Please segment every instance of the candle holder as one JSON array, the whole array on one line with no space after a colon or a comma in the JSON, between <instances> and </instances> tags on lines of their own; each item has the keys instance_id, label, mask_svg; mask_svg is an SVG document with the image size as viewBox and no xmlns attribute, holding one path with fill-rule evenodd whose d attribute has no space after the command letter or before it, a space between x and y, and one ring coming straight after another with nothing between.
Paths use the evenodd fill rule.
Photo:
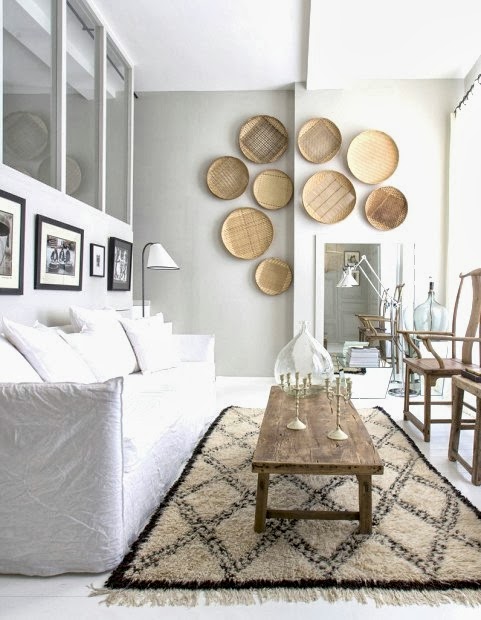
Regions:
<instances>
[{"instance_id":1,"label":"candle holder","mask_svg":"<svg viewBox=\"0 0 481 620\"><path fill-rule=\"evenodd\" d=\"M340 376L336 377L334 385L327 378L326 381L325 386L327 397L331 405L331 412L332 410L332 401L336 398L336 429L328 433L327 436L329 439L342 441L347 439L348 435L343 431L340 425L340 410L341 398L345 403L350 400L352 392L352 380L350 379L345 380L342 371Z\"/></svg>"},{"instance_id":2,"label":"candle holder","mask_svg":"<svg viewBox=\"0 0 481 620\"><path fill-rule=\"evenodd\" d=\"M281 374L280 377L280 386L283 391L289 395L295 397L296 415L287 425L287 428L294 430L303 430L306 428L306 424L299 419L299 413L300 399L308 395L312 387L311 378L311 373L308 373L307 377L302 378L302 384L300 378L300 373L296 371L295 374L295 383L291 384L291 373Z\"/></svg>"}]
</instances>

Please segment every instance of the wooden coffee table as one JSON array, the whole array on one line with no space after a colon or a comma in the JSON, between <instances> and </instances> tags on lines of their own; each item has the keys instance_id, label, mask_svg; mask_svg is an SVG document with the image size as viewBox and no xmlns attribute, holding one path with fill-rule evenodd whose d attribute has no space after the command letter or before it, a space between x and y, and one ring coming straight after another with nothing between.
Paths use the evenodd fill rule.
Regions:
<instances>
[{"instance_id":1,"label":"wooden coffee table","mask_svg":"<svg viewBox=\"0 0 481 620\"><path fill-rule=\"evenodd\" d=\"M349 520L359 520L359 533L368 534L372 532L372 475L383 474L383 464L368 432L351 402L342 405L341 426L348 435L348 440L337 441L327 438L327 433L336 428L336 418L324 391L301 400L299 418L308 425L305 430L290 430L286 426L295 415L295 398L284 393L280 387L272 386L252 463L252 471L258 474L254 530L258 532L264 531L267 518ZM271 474L356 475L359 486L359 511L324 511L268 508L269 478Z\"/></svg>"}]
</instances>

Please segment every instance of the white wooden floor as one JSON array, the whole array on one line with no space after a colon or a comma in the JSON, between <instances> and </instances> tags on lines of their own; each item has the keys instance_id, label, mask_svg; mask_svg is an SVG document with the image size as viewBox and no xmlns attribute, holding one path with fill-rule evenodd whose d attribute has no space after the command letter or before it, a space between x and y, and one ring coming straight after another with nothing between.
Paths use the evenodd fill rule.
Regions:
<instances>
[{"instance_id":1,"label":"white wooden floor","mask_svg":"<svg viewBox=\"0 0 481 620\"><path fill-rule=\"evenodd\" d=\"M450 605L434 608L420 606L408 608L392 607L377 608L372 604L342 603L330 604L323 601L308 604L270 603L248 607L236 606L228 607L200 605L194 608L137 608L107 607L101 604L99 598L88 598L88 585L101 586L108 575L64 575L48 578L38 578L2 575L0 579L0 619L35 620L45 618L52 620L117 619L157 618L183 620L210 618L214 620L233 620L249 618L249 620L281 620L301 617L305 620L324 618L328 620L381 619L397 620L402 619L445 620L450 619L479 620L481 609ZM469 474L456 464L450 463L447 458L448 425L434 425L431 443L426 445L411 425L406 425L406 429L435 467L440 471L473 503L481 510L481 487L475 487L470 483ZM221 377L217 379L218 411L229 405L252 407L265 407L272 378L235 378ZM353 403L359 408L380 405L397 420L402 420L402 398L388 396L385 400L358 400ZM470 449L471 434L465 432L466 438L463 442L466 451Z\"/></svg>"}]
</instances>

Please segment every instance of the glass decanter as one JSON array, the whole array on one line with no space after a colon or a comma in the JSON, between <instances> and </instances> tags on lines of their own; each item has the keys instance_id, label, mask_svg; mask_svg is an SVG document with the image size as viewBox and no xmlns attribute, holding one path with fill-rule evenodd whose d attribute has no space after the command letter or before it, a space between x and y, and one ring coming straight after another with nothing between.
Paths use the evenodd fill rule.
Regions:
<instances>
[{"instance_id":1,"label":"glass decanter","mask_svg":"<svg viewBox=\"0 0 481 620\"><path fill-rule=\"evenodd\" d=\"M434 282L430 280L427 300L416 307L413 314L414 324L415 331L446 331L449 321L447 309L436 301L434 289Z\"/></svg>"}]
</instances>

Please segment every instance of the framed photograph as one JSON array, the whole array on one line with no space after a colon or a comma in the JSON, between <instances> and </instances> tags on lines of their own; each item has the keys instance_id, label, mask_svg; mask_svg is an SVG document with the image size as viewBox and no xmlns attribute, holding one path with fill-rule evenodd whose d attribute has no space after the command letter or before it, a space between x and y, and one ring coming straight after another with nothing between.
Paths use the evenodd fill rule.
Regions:
<instances>
[{"instance_id":1,"label":"framed photograph","mask_svg":"<svg viewBox=\"0 0 481 620\"><path fill-rule=\"evenodd\" d=\"M19 197L4 191L0 190L0 294L13 295L23 295L24 258L25 228L25 199Z\"/></svg>"},{"instance_id":2,"label":"framed photograph","mask_svg":"<svg viewBox=\"0 0 481 620\"><path fill-rule=\"evenodd\" d=\"M36 289L57 289L82 290L83 240L83 230L72 226L37 214L36 219L35 281L34 285Z\"/></svg>"},{"instance_id":3,"label":"framed photograph","mask_svg":"<svg viewBox=\"0 0 481 620\"><path fill-rule=\"evenodd\" d=\"M105 246L100 245L92 243L90 245L90 276L99 277L105 277Z\"/></svg>"},{"instance_id":4,"label":"framed photograph","mask_svg":"<svg viewBox=\"0 0 481 620\"><path fill-rule=\"evenodd\" d=\"M355 280L358 286L360 283L360 271L352 271L351 275L352 275Z\"/></svg>"},{"instance_id":5,"label":"framed photograph","mask_svg":"<svg viewBox=\"0 0 481 620\"><path fill-rule=\"evenodd\" d=\"M356 251L344 251L344 266L353 265L359 262L360 258L360 252Z\"/></svg>"},{"instance_id":6,"label":"framed photograph","mask_svg":"<svg viewBox=\"0 0 481 620\"><path fill-rule=\"evenodd\" d=\"M113 237L109 237L108 260L108 290L129 291L131 286L132 251L133 243Z\"/></svg>"}]
</instances>

